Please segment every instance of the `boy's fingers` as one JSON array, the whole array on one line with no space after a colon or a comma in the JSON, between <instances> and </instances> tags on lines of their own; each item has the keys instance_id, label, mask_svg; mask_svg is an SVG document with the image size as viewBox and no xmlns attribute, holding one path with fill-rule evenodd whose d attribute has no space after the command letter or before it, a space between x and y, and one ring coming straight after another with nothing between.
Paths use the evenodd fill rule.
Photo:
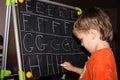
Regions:
<instances>
[{"instance_id":1,"label":"boy's fingers","mask_svg":"<svg viewBox=\"0 0 120 80\"><path fill-rule=\"evenodd\" d=\"M68 65L63 64L59 64L64 67Z\"/></svg>"}]
</instances>

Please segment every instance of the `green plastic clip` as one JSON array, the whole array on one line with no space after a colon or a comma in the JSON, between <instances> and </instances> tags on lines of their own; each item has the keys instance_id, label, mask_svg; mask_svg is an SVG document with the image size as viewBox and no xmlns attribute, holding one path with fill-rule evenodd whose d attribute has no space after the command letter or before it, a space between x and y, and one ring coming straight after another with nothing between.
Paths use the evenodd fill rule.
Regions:
<instances>
[{"instance_id":1,"label":"green plastic clip","mask_svg":"<svg viewBox=\"0 0 120 80\"><path fill-rule=\"evenodd\" d=\"M11 4L11 0L6 0L6 6L10 6Z\"/></svg>"},{"instance_id":2,"label":"green plastic clip","mask_svg":"<svg viewBox=\"0 0 120 80\"><path fill-rule=\"evenodd\" d=\"M19 71L18 72L19 80L25 80L25 73L21 70Z\"/></svg>"},{"instance_id":3,"label":"green plastic clip","mask_svg":"<svg viewBox=\"0 0 120 80\"><path fill-rule=\"evenodd\" d=\"M2 79L7 76L11 75L11 71L9 70L0 70L0 78Z\"/></svg>"},{"instance_id":4,"label":"green plastic clip","mask_svg":"<svg viewBox=\"0 0 120 80\"><path fill-rule=\"evenodd\" d=\"M18 0L6 0L6 6L10 6L12 2L13 3L18 3Z\"/></svg>"},{"instance_id":5,"label":"green plastic clip","mask_svg":"<svg viewBox=\"0 0 120 80\"><path fill-rule=\"evenodd\" d=\"M17 0L11 0L11 2L16 3L19 1Z\"/></svg>"},{"instance_id":6,"label":"green plastic clip","mask_svg":"<svg viewBox=\"0 0 120 80\"><path fill-rule=\"evenodd\" d=\"M61 78L63 80L65 80L66 74L63 74Z\"/></svg>"},{"instance_id":7,"label":"green plastic clip","mask_svg":"<svg viewBox=\"0 0 120 80\"><path fill-rule=\"evenodd\" d=\"M75 7L75 10L82 10L78 7Z\"/></svg>"},{"instance_id":8,"label":"green plastic clip","mask_svg":"<svg viewBox=\"0 0 120 80\"><path fill-rule=\"evenodd\" d=\"M78 7L75 7L75 11L76 10L78 15L81 15L82 13L82 9Z\"/></svg>"}]
</instances>

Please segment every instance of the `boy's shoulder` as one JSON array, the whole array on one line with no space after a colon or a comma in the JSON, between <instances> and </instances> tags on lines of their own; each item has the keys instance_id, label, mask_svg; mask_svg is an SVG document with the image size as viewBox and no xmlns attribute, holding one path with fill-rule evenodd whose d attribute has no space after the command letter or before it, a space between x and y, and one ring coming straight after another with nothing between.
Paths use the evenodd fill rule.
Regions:
<instances>
[{"instance_id":1,"label":"boy's shoulder","mask_svg":"<svg viewBox=\"0 0 120 80\"><path fill-rule=\"evenodd\" d=\"M111 48L105 48L98 50L93 53L92 52L91 58L95 59L99 59L104 60L106 58L113 56L113 53Z\"/></svg>"}]
</instances>

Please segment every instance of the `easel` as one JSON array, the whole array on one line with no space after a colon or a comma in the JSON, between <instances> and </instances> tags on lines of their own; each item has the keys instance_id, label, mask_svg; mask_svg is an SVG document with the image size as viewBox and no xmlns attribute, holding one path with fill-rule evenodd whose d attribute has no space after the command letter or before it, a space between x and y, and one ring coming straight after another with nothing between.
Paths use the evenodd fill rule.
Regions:
<instances>
[{"instance_id":1,"label":"easel","mask_svg":"<svg viewBox=\"0 0 120 80\"><path fill-rule=\"evenodd\" d=\"M6 0L6 7L7 5L6 9L6 13L5 26L4 37L3 50L2 55L3 53L2 58L2 67L0 71L0 79L3 80L4 78L5 77L10 75L11 73L11 71L7 70L6 69L7 57L8 43L9 33L10 21L11 7L12 9L13 22L14 26L13 24L14 28L15 41L16 47L16 52L18 64L18 72L19 80L25 80L24 71L23 73L22 67L21 56L20 58L21 54L20 56L21 51L20 53L20 47L18 33L18 26L17 22L16 11L15 6L17 2L17 0Z\"/></svg>"}]
</instances>

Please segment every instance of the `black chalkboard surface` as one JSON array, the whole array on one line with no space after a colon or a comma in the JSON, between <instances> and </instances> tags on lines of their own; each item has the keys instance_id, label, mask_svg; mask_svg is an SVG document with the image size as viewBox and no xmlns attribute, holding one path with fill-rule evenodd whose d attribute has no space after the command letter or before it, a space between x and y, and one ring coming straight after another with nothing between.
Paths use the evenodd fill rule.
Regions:
<instances>
[{"instance_id":1,"label":"black chalkboard surface","mask_svg":"<svg viewBox=\"0 0 120 80\"><path fill-rule=\"evenodd\" d=\"M18 9L19 7L20 28L20 35L23 61L23 65L25 72L31 71L33 75L33 77L40 77L65 72L65 70L59 65L65 61L69 61L70 62L74 65L76 66L83 67L84 63L87 59L87 58L81 48L81 47L76 41L73 37L72 30L74 21L77 19L77 15L76 12L73 7L50 1L42 0L36 1L38 0L25 0L24 3L20 4L19 3Z\"/></svg>"}]
</instances>

